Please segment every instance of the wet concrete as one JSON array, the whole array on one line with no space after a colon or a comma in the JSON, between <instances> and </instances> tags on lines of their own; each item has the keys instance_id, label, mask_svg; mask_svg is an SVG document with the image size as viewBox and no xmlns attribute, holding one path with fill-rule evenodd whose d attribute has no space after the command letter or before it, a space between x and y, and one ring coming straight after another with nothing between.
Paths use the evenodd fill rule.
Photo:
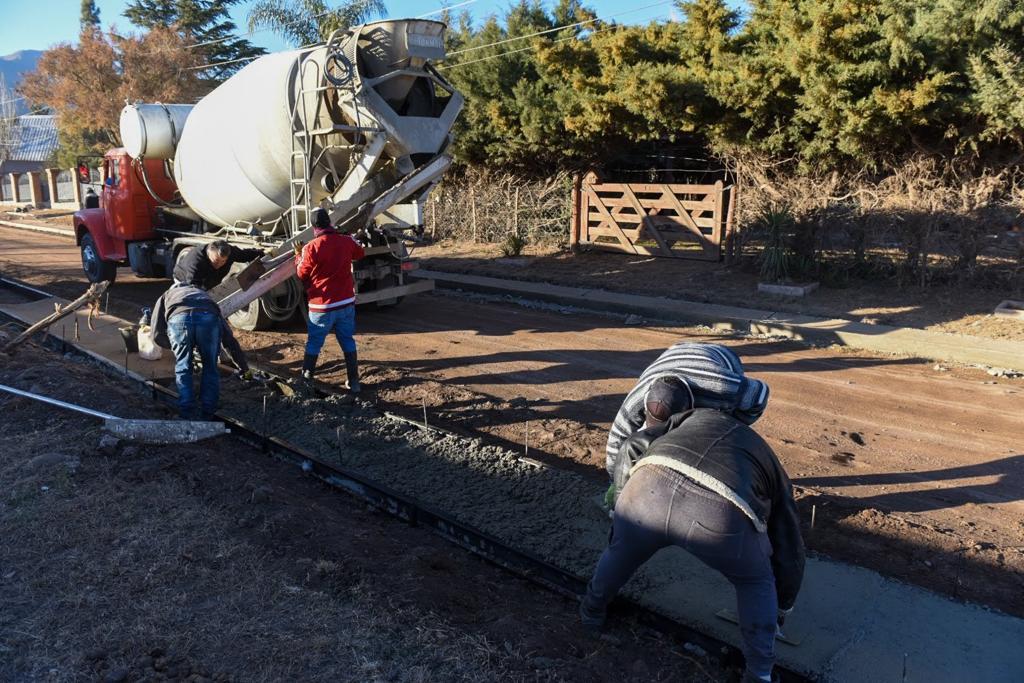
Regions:
<instances>
[{"instance_id":1,"label":"wet concrete","mask_svg":"<svg viewBox=\"0 0 1024 683\"><path fill-rule=\"evenodd\" d=\"M510 451L469 439L429 431L379 414L370 404L339 396L323 399L268 395L265 425L271 433L470 524L518 548L532 552L581 577L588 577L605 544L609 522L593 501L600 492L591 481L568 471L536 466ZM1018 681L1024 660L1019 644L1024 637L1024 620L967 605L885 578L872 571L812 557L795 613L788 621L790 635L802 641L799 646L778 645L779 661L793 669L831 681L900 679L905 656L909 681ZM715 616L723 608L735 609L733 591L726 581L681 550L671 549L659 554L636 574L624 591L643 605L727 642L739 645L738 627ZM225 412L258 427L264 424L262 403L265 390L251 389L226 396Z\"/></svg>"}]
</instances>

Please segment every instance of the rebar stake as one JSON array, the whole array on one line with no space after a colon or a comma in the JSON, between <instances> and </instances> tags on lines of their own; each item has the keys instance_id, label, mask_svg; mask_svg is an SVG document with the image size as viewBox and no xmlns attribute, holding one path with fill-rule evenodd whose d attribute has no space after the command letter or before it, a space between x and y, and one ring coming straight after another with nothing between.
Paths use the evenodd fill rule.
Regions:
<instances>
[{"instance_id":1,"label":"rebar stake","mask_svg":"<svg viewBox=\"0 0 1024 683\"><path fill-rule=\"evenodd\" d=\"M425 396L421 396L422 405L423 409L423 420L424 428L429 428L427 417L427 409L425 400Z\"/></svg>"},{"instance_id":2,"label":"rebar stake","mask_svg":"<svg viewBox=\"0 0 1024 683\"><path fill-rule=\"evenodd\" d=\"M529 421L526 421L525 426L524 452L524 457L528 457L529 449L529 428L530 424Z\"/></svg>"},{"instance_id":3,"label":"rebar stake","mask_svg":"<svg viewBox=\"0 0 1024 683\"><path fill-rule=\"evenodd\" d=\"M268 437L267 412L267 396L265 393L263 397L262 419L263 445L265 450L269 450Z\"/></svg>"},{"instance_id":4,"label":"rebar stake","mask_svg":"<svg viewBox=\"0 0 1024 683\"><path fill-rule=\"evenodd\" d=\"M816 504L812 504L812 511L810 527L812 529L814 529L815 525L816 513Z\"/></svg>"}]
</instances>

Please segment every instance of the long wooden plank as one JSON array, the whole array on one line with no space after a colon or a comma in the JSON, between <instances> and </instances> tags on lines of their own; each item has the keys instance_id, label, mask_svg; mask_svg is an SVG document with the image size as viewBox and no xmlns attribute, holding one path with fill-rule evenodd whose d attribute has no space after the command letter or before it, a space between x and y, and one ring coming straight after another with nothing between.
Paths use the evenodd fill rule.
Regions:
<instances>
[{"instance_id":1,"label":"long wooden plank","mask_svg":"<svg viewBox=\"0 0 1024 683\"><path fill-rule=\"evenodd\" d=\"M663 197L663 195L656 198L647 198L638 196L637 198L644 208L670 209L674 209L676 204ZM677 199L687 210L694 211L698 210L703 211L714 211L716 205L714 201L708 200L701 201L689 200L679 200ZM601 202L607 207L625 207L631 204L629 200L624 197L604 197Z\"/></svg>"},{"instance_id":2,"label":"long wooden plank","mask_svg":"<svg viewBox=\"0 0 1024 683\"><path fill-rule=\"evenodd\" d=\"M612 214L616 221L623 229L627 229L624 224L639 224L644 220L644 216L638 216L633 213L626 214L613 212ZM695 217L691 215L690 220L694 225L712 230L718 226L717 221L710 217L699 216ZM671 221L681 226L686 227L691 226L684 219L673 215L657 214L659 221L667 222ZM599 220L592 217L592 220Z\"/></svg>"},{"instance_id":3,"label":"long wooden plank","mask_svg":"<svg viewBox=\"0 0 1024 683\"><path fill-rule=\"evenodd\" d=\"M668 188L668 191L675 194L702 194L711 195L715 190L715 185L665 184L637 183L597 183L589 186L589 188L598 192L622 192L625 186L632 187L635 192L662 192L664 188Z\"/></svg>"}]
</instances>

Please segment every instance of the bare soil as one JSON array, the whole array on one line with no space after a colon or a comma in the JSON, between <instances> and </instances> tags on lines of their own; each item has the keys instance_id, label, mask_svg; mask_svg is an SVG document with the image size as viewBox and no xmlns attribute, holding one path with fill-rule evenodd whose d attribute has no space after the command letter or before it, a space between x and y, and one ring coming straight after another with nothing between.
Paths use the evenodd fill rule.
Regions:
<instances>
[{"instance_id":1,"label":"bare soil","mask_svg":"<svg viewBox=\"0 0 1024 683\"><path fill-rule=\"evenodd\" d=\"M0 679L14 681L269 681L292 680L351 681L716 681L730 675L656 632L628 620L620 620L598 641L580 632L574 604L513 577L431 535L386 517L227 436L192 446L137 446L104 438L95 420L14 397L0 397L0 604ZM162 417L160 408L96 367L28 345L0 367L0 381L132 417Z\"/></svg>"},{"instance_id":2,"label":"bare soil","mask_svg":"<svg viewBox=\"0 0 1024 683\"><path fill-rule=\"evenodd\" d=\"M663 349L682 338L729 343L743 359L749 373L767 381L773 392L768 412L756 426L780 456L800 495L807 541L812 549L956 597L977 601L1024 617L1024 452L1021 448L1020 416L1024 411L1024 381L991 376L980 370L920 362L839 348L809 349L793 342L725 336L701 328L624 326L621 320L522 307L475 298L434 295L412 298L394 310L360 310L357 324L366 396L382 407L421 421L425 406L428 421L499 445L525 450L529 430L529 457L589 476L597 488L604 484L604 444L609 423L636 377ZM77 252L65 239L1 233L0 268L65 296L77 296L84 289ZM283 373L298 373L305 336L301 322L272 332L238 334L253 359ZM165 281L143 281L122 272L112 291L110 310L131 320L167 286ZM325 383L341 385L345 375L336 344L328 342L321 357L320 376Z\"/></svg>"},{"instance_id":3,"label":"bare soil","mask_svg":"<svg viewBox=\"0 0 1024 683\"><path fill-rule=\"evenodd\" d=\"M575 253L554 246L529 246L522 257L502 258L498 244L446 243L417 249L414 254L423 260L423 267L436 270L599 289L833 318L1024 342L1024 321L995 316L992 311L1005 299L1022 298L1010 292L959 285L935 285L926 289L914 286L899 287L888 281L854 281L849 287L838 289L823 286L805 298L770 296L757 291L758 275L717 263L677 259L654 258L596 251Z\"/></svg>"}]
</instances>

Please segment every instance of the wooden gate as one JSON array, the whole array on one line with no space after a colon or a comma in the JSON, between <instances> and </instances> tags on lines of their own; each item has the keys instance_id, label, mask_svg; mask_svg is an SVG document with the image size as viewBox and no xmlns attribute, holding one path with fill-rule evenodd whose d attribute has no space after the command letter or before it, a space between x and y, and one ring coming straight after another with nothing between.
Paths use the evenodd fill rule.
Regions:
<instances>
[{"instance_id":1,"label":"wooden gate","mask_svg":"<svg viewBox=\"0 0 1024 683\"><path fill-rule=\"evenodd\" d=\"M570 240L571 245L644 255L717 261L721 259L723 245L730 231L734 187L725 187L720 180L712 185L626 183L600 182L595 173L588 173L574 185L573 217Z\"/></svg>"}]
</instances>

